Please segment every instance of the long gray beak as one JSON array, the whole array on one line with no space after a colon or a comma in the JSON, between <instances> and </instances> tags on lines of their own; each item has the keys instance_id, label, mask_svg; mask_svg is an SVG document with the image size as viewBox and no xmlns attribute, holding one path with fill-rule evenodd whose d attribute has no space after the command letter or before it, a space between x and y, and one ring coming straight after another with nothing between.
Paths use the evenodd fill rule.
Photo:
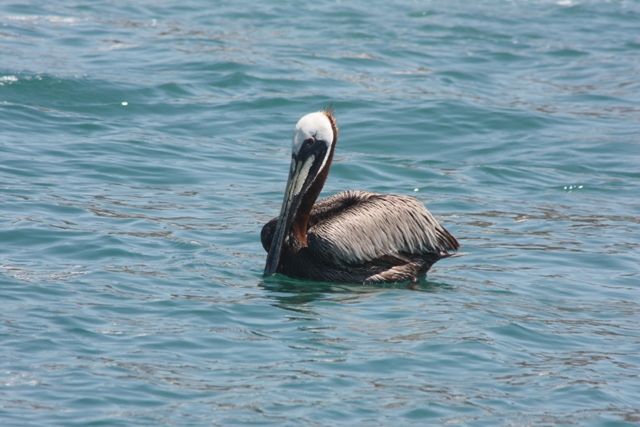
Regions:
<instances>
[{"instance_id":1,"label":"long gray beak","mask_svg":"<svg viewBox=\"0 0 640 427\"><path fill-rule=\"evenodd\" d=\"M310 176L315 159L314 154L299 160L295 157L292 157L290 172L279 217L267 257L266 263L264 271L264 275L270 275L277 272L283 253L283 246L293 223L301 202L302 197L312 180Z\"/></svg>"}]
</instances>

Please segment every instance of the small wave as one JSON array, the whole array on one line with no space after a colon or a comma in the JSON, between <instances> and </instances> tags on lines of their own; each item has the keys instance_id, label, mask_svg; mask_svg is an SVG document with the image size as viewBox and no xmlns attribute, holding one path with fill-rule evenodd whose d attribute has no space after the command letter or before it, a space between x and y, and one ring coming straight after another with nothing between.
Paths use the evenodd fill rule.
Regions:
<instances>
[{"instance_id":1,"label":"small wave","mask_svg":"<svg viewBox=\"0 0 640 427\"><path fill-rule=\"evenodd\" d=\"M0 86L4 86L6 84L10 84L14 83L18 81L18 77L14 75L3 75L5 76L0 76Z\"/></svg>"},{"instance_id":2,"label":"small wave","mask_svg":"<svg viewBox=\"0 0 640 427\"><path fill-rule=\"evenodd\" d=\"M76 24L79 22L78 18L68 16L50 15L41 16L37 15L8 15L3 18L9 21L15 21L20 22L35 23L43 21L55 24L67 24L71 25Z\"/></svg>"}]
</instances>

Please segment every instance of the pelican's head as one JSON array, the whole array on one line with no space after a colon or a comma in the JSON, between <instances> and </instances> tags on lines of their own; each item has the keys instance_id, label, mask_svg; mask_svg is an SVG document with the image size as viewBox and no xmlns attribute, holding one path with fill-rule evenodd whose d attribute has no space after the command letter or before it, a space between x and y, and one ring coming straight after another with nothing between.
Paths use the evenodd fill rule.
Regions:
<instances>
[{"instance_id":1,"label":"pelican's head","mask_svg":"<svg viewBox=\"0 0 640 427\"><path fill-rule=\"evenodd\" d=\"M311 198L310 203L312 204L319 193L327 174L338 131L334 117L331 111L321 111L305 115L296 123L292 146L292 157L289 175L280 214L268 255L264 273L271 274L276 272L282 251L282 246L291 228L304 196L308 193ZM313 186L313 191L309 191Z\"/></svg>"},{"instance_id":2,"label":"pelican's head","mask_svg":"<svg viewBox=\"0 0 640 427\"><path fill-rule=\"evenodd\" d=\"M294 185L291 189L296 195L307 190L321 171L326 167L332 146L335 142L335 120L330 112L321 111L305 115L297 122L293 138L290 183ZM292 183L291 178L296 178Z\"/></svg>"}]
</instances>

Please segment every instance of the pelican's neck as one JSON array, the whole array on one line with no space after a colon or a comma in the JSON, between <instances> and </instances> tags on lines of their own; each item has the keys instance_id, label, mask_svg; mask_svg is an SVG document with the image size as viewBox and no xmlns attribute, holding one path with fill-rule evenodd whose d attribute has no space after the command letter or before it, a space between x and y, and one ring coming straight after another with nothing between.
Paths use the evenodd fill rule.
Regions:
<instances>
[{"instance_id":1,"label":"pelican's neck","mask_svg":"<svg viewBox=\"0 0 640 427\"><path fill-rule=\"evenodd\" d=\"M307 232L309 227L309 223L311 211L326 181L333 158L335 144L335 140L331 148L325 165L316 178L303 197L291 228L291 235L295 241L298 248L308 247Z\"/></svg>"},{"instance_id":2,"label":"pelican's neck","mask_svg":"<svg viewBox=\"0 0 640 427\"><path fill-rule=\"evenodd\" d=\"M323 187L328 175L333 155L333 146L332 148L324 168L320 172L313 183L303 197L299 208L297 212L291 229L291 233L296 242L298 247L308 247L307 234L311 211Z\"/></svg>"}]
</instances>

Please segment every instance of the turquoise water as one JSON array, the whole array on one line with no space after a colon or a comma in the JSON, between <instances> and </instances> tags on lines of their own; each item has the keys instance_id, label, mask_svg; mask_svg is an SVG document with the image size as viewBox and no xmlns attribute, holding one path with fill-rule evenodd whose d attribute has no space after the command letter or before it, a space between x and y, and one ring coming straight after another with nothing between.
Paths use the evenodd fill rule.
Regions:
<instances>
[{"instance_id":1,"label":"turquoise water","mask_svg":"<svg viewBox=\"0 0 640 427\"><path fill-rule=\"evenodd\" d=\"M148 425L331 425L623 426L640 424L640 3L633 1L524 1L330 2L306 5L293 2L211 4L203 0L115 2L3 2L0 6L0 420L1 426ZM336 285L262 277L265 257L259 241L260 226L278 212L288 168L291 132L299 116L333 104L342 133L324 195L349 188L414 195L424 202L462 243L462 256L439 262L420 287Z\"/></svg>"}]
</instances>

